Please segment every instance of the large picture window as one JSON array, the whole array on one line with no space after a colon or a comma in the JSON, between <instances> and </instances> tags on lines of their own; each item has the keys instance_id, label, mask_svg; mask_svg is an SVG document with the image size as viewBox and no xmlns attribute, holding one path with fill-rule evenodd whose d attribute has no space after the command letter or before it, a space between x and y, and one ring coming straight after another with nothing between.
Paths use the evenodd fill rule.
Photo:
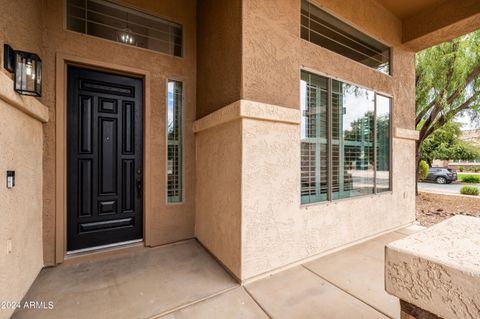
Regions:
<instances>
[{"instance_id":1,"label":"large picture window","mask_svg":"<svg viewBox=\"0 0 480 319\"><path fill-rule=\"evenodd\" d=\"M301 78L301 199L303 204L372 194L390 190L390 111L391 99L366 89L318 75L303 71Z\"/></svg>"},{"instance_id":2,"label":"large picture window","mask_svg":"<svg viewBox=\"0 0 480 319\"><path fill-rule=\"evenodd\" d=\"M167 122L167 195L169 203L175 203L182 202L183 194L183 137L182 139L183 131L182 119L183 105L183 87L182 82L170 80L168 81Z\"/></svg>"}]
</instances>

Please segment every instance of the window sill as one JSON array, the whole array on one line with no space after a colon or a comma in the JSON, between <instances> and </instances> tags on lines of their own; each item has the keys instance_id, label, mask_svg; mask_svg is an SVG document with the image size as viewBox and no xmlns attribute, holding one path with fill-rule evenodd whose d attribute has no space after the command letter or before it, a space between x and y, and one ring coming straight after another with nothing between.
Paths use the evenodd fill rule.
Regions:
<instances>
[{"instance_id":1,"label":"window sill","mask_svg":"<svg viewBox=\"0 0 480 319\"><path fill-rule=\"evenodd\" d=\"M371 198L373 199L377 198L381 196L393 195L393 190L388 190L390 191L387 191L375 194L362 195L353 197L338 199L330 201L317 202L313 203L303 204L300 205L300 209L304 209L307 210L311 207L326 206L333 206L343 202L355 200Z\"/></svg>"}]
</instances>

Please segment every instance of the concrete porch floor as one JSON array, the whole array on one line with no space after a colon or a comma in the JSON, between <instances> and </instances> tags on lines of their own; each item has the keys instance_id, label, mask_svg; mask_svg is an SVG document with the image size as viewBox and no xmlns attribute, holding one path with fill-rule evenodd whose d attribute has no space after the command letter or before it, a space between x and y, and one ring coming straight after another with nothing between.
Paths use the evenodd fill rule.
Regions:
<instances>
[{"instance_id":1,"label":"concrete porch floor","mask_svg":"<svg viewBox=\"0 0 480 319\"><path fill-rule=\"evenodd\" d=\"M420 230L419 226L410 226L272 275L242 286L236 283L220 265L194 240L179 243L74 265L63 265L42 270L23 301L54 301L54 310L17 310L11 318L103 318L162 318L166 319L189 318L386 318L399 318L400 311L399 300L384 292L384 245Z\"/></svg>"}]
</instances>

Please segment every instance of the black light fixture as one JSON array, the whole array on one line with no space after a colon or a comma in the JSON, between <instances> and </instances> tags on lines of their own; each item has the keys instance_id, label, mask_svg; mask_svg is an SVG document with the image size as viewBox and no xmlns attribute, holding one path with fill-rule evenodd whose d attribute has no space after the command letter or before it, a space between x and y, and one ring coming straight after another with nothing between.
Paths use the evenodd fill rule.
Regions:
<instances>
[{"instance_id":1,"label":"black light fixture","mask_svg":"<svg viewBox=\"0 0 480 319\"><path fill-rule=\"evenodd\" d=\"M41 60L37 54L16 50L7 44L4 44L4 68L10 72L14 72L14 90L20 94L34 96L41 96L41 92L42 78L41 79L42 64Z\"/></svg>"}]
</instances>

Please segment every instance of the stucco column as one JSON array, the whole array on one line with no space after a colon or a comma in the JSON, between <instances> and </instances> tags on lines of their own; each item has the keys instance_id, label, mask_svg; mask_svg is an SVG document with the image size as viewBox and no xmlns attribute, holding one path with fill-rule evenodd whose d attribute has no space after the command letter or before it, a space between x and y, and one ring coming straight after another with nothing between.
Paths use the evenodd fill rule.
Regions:
<instances>
[{"instance_id":1,"label":"stucco column","mask_svg":"<svg viewBox=\"0 0 480 319\"><path fill-rule=\"evenodd\" d=\"M254 273L248 268L256 263L252 258L262 263L261 258L252 257L254 243L259 239L258 234L262 232L261 226L255 222L255 216L262 217L256 220L260 222L276 209L270 204L276 201L277 196L285 197L277 204L285 207L287 202L294 206L298 206L299 180L299 120L299 111L251 101L239 100L195 122L197 171L196 188L196 236L237 278L242 279ZM271 266L263 264L262 269ZM269 238L274 241L279 238Z\"/></svg>"}]
</instances>

